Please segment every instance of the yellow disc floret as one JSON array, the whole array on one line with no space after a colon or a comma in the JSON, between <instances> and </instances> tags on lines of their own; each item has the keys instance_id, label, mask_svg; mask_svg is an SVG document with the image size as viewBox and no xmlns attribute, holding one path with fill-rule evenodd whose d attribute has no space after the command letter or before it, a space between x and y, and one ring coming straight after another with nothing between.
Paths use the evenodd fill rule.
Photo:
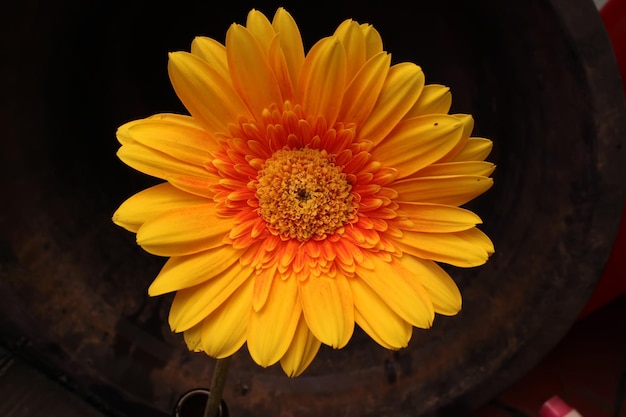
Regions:
<instances>
[{"instance_id":1,"label":"yellow disc floret","mask_svg":"<svg viewBox=\"0 0 626 417\"><path fill-rule=\"evenodd\" d=\"M257 178L258 182L256 193L259 203L259 213L266 222L273 233L304 242L310 239L322 239L331 234L344 225L354 216L354 206L352 202L351 187L340 167L335 166L330 155L324 150L304 148L295 150L283 149L275 152L265 163Z\"/></svg>"}]
</instances>

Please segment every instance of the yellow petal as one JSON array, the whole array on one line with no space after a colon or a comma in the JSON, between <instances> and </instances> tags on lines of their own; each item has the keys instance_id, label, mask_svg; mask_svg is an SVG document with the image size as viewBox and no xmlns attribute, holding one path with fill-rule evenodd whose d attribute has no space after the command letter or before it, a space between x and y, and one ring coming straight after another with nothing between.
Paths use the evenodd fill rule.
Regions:
<instances>
[{"instance_id":1,"label":"yellow petal","mask_svg":"<svg viewBox=\"0 0 626 417\"><path fill-rule=\"evenodd\" d=\"M435 312L444 315L455 315L461 310L462 300L461 294L457 286L450 276L439 266L435 262L421 259L405 254L398 260L404 267L413 272L418 279L421 285L426 289L433 304Z\"/></svg>"},{"instance_id":2,"label":"yellow petal","mask_svg":"<svg viewBox=\"0 0 626 417\"><path fill-rule=\"evenodd\" d=\"M437 163L426 167L417 173L416 177L428 177L451 176L457 176L461 175L472 176L481 176L486 177L492 174L495 169L495 165L493 163L482 161L464 161L460 162L455 162Z\"/></svg>"},{"instance_id":3,"label":"yellow petal","mask_svg":"<svg viewBox=\"0 0 626 417\"><path fill-rule=\"evenodd\" d=\"M406 116L407 118L431 114L447 114L449 111L451 106L452 98L449 87L436 84L428 84L430 85L425 85L418 99L414 105L409 111Z\"/></svg>"},{"instance_id":4,"label":"yellow petal","mask_svg":"<svg viewBox=\"0 0 626 417\"><path fill-rule=\"evenodd\" d=\"M272 22L274 29L279 36L280 45L283 51L292 83L296 84L304 62L305 57L304 50L300 33L296 23L293 18L283 7L277 9Z\"/></svg>"},{"instance_id":5,"label":"yellow petal","mask_svg":"<svg viewBox=\"0 0 626 417\"><path fill-rule=\"evenodd\" d=\"M303 316L301 316L293 339L286 353L280 360L280 364L284 372L290 377L297 377L310 365L319 350L321 343L310 331Z\"/></svg>"},{"instance_id":6,"label":"yellow petal","mask_svg":"<svg viewBox=\"0 0 626 417\"><path fill-rule=\"evenodd\" d=\"M272 104L282 105L283 101L278 83L269 64L265 53L248 29L240 25L233 24L229 29L226 35L226 49L228 62L235 89L244 100L257 117L261 116L262 112Z\"/></svg>"},{"instance_id":7,"label":"yellow petal","mask_svg":"<svg viewBox=\"0 0 626 417\"><path fill-rule=\"evenodd\" d=\"M251 298L252 282L248 280L211 314L203 321L201 333L202 345L202 349L210 356L216 358L223 358L231 356L240 349L246 340L246 333L247 329Z\"/></svg>"},{"instance_id":8,"label":"yellow petal","mask_svg":"<svg viewBox=\"0 0 626 417\"><path fill-rule=\"evenodd\" d=\"M350 19L348 19L341 23L334 33L340 40L345 50L347 59L347 79L351 80L354 76L364 64L366 61L366 46L364 33L358 23Z\"/></svg>"},{"instance_id":9,"label":"yellow petal","mask_svg":"<svg viewBox=\"0 0 626 417\"><path fill-rule=\"evenodd\" d=\"M166 212L146 222L137 232L137 243L150 253L162 256L177 256L195 253L223 245L223 241L234 224L233 219L226 219L217 217L216 205L212 203L185 207Z\"/></svg>"},{"instance_id":10,"label":"yellow petal","mask_svg":"<svg viewBox=\"0 0 626 417\"><path fill-rule=\"evenodd\" d=\"M455 118L462 124L463 128L462 139L457 143L455 147L448 152L448 154L441 158L440 162L448 162L452 160L465 146L473 130L474 126L474 120L472 116L468 114L455 114L451 116Z\"/></svg>"},{"instance_id":11,"label":"yellow petal","mask_svg":"<svg viewBox=\"0 0 626 417\"><path fill-rule=\"evenodd\" d=\"M252 305L253 309L258 312L265 304L269 296L269 293L272 287L272 282L275 277L277 268L276 263L272 266L264 269L254 277L255 282L253 294Z\"/></svg>"},{"instance_id":12,"label":"yellow petal","mask_svg":"<svg viewBox=\"0 0 626 417\"><path fill-rule=\"evenodd\" d=\"M426 291L418 282L418 278L395 259L388 263L377 256L370 256L375 268L371 270L358 267L357 276L361 279L388 304L391 309L403 319L416 327L427 328L432 326L434 315L433 305Z\"/></svg>"},{"instance_id":13,"label":"yellow petal","mask_svg":"<svg viewBox=\"0 0 626 417\"><path fill-rule=\"evenodd\" d=\"M202 351L202 324L204 323L200 323L193 327L194 328L189 329L184 332L184 339L186 343L189 350L193 352L198 352Z\"/></svg>"},{"instance_id":14,"label":"yellow petal","mask_svg":"<svg viewBox=\"0 0 626 417\"><path fill-rule=\"evenodd\" d=\"M169 315L169 323L172 330L178 332L187 330L201 321L214 311L221 305L248 279L253 280L249 277L255 272L253 268L241 266L237 259L237 254L223 253L222 258L218 260L218 264L212 267L205 265L210 269L210 274L215 276L208 278L201 275L197 278L207 279L204 283L188 288L178 290L172 303ZM235 263L222 273L217 273L213 271L221 269L223 264L227 264L227 259L235 260ZM248 316L246 313L246 321Z\"/></svg>"},{"instance_id":15,"label":"yellow petal","mask_svg":"<svg viewBox=\"0 0 626 417\"><path fill-rule=\"evenodd\" d=\"M261 47L262 51L267 52L270 44L276 33L272 26L272 25L265 15L258 10L252 9L248 14L246 22L246 27L256 40Z\"/></svg>"},{"instance_id":16,"label":"yellow petal","mask_svg":"<svg viewBox=\"0 0 626 417\"><path fill-rule=\"evenodd\" d=\"M461 139L463 131L462 124L454 117L447 115L428 115L402 120L394 130L377 146L371 152L373 157L398 171L397 178L403 178L438 160L455 148Z\"/></svg>"},{"instance_id":17,"label":"yellow petal","mask_svg":"<svg viewBox=\"0 0 626 417\"><path fill-rule=\"evenodd\" d=\"M292 278L290 279L273 279L268 301L259 312L251 310L247 334L249 353L255 362L264 367L274 364L284 356L292 342L302 310L298 297L297 280Z\"/></svg>"},{"instance_id":18,"label":"yellow petal","mask_svg":"<svg viewBox=\"0 0 626 417\"><path fill-rule=\"evenodd\" d=\"M121 145L128 145L135 144L135 141L130 137L127 135L128 128L134 124L139 122L139 120L136 120L126 123L118 128L116 132L116 137L118 141Z\"/></svg>"},{"instance_id":19,"label":"yellow petal","mask_svg":"<svg viewBox=\"0 0 626 417\"><path fill-rule=\"evenodd\" d=\"M167 177L168 182L178 189L197 196L212 199L215 195L213 186L218 183L220 178L211 174L206 177L200 178L187 175L171 175Z\"/></svg>"},{"instance_id":20,"label":"yellow petal","mask_svg":"<svg viewBox=\"0 0 626 417\"><path fill-rule=\"evenodd\" d=\"M414 225L410 230L420 232L441 233L445 233L461 231L469 229L482 222L480 218L473 212L459 207L428 203L400 203L399 207L408 217Z\"/></svg>"},{"instance_id":21,"label":"yellow petal","mask_svg":"<svg viewBox=\"0 0 626 417\"><path fill-rule=\"evenodd\" d=\"M204 60L194 55L184 52L174 52L169 54L168 70L171 82L179 98L191 114L205 129L210 134L217 132L227 132L229 123L235 123L240 115L245 118L251 117L244 103L233 88L230 81L226 79L215 69Z\"/></svg>"},{"instance_id":22,"label":"yellow petal","mask_svg":"<svg viewBox=\"0 0 626 417\"><path fill-rule=\"evenodd\" d=\"M384 53L379 53L366 62L347 87L344 96L338 119L345 123L354 122L360 125L364 122L374 107L386 78L391 60L391 55Z\"/></svg>"},{"instance_id":23,"label":"yellow petal","mask_svg":"<svg viewBox=\"0 0 626 417\"><path fill-rule=\"evenodd\" d=\"M138 143L124 144L117 152L117 157L130 167L151 176L166 180L171 176L180 175L200 178L209 176L208 172L202 167L176 158Z\"/></svg>"},{"instance_id":24,"label":"yellow petal","mask_svg":"<svg viewBox=\"0 0 626 417\"><path fill-rule=\"evenodd\" d=\"M163 183L140 192L127 199L116 211L113 216L113 222L118 225L130 231L135 232L147 221L165 212L174 209L178 209L187 206L200 204L207 201L206 199L181 191L167 183Z\"/></svg>"},{"instance_id":25,"label":"yellow petal","mask_svg":"<svg viewBox=\"0 0 626 417\"><path fill-rule=\"evenodd\" d=\"M317 277L311 276L299 282L299 296L302 304L303 314L310 330L321 342L334 348L343 348L351 338L354 327L354 307L352 294L346 278L342 273L337 272L334 278L330 278L324 275Z\"/></svg>"},{"instance_id":26,"label":"yellow petal","mask_svg":"<svg viewBox=\"0 0 626 417\"><path fill-rule=\"evenodd\" d=\"M355 319L357 324L375 341L382 346L388 349L399 349L407 346L412 334L412 326L392 310L387 303L383 301L379 295L361 280L357 278L349 279L349 283L354 296L355 308Z\"/></svg>"},{"instance_id":27,"label":"yellow petal","mask_svg":"<svg viewBox=\"0 0 626 417\"><path fill-rule=\"evenodd\" d=\"M488 156L492 149L493 145L492 141L484 138L473 137L469 138L464 147L459 152L452 160L455 161L482 161Z\"/></svg>"},{"instance_id":28,"label":"yellow petal","mask_svg":"<svg viewBox=\"0 0 626 417\"><path fill-rule=\"evenodd\" d=\"M237 266L241 251L233 249L232 245L226 245L196 254L186 256L174 257L168 260L147 291L151 297L195 286L213 278L223 273L234 273L241 270L242 275L246 270Z\"/></svg>"},{"instance_id":29,"label":"yellow petal","mask_svg":"<svg viewBox=\"0 0 626 417\"><path fill-rule=\"evenodd\" d=\"M280 41L277 35L272 41L269 47L268 56L268 60L273 71L280 88L282 96L284 100L293 100L294 88L293 83L284 53L280 46Z\"/></svg>"},{"instance_id":30,"label":"yellow petal","mask_svg":"<svg viewBox=\"0 0 626 417\"><path fill-rule=\"evenodd\" d=\"M424 75L420 67L411 63L401 63L391 67L377 101L372 111L359 132L360 139L370 141L375 145L379 143L397 124L406 114L418 98L424 85Z\"/></svg>"},{"instance_id":31,"label":"yellow petal","mask_svg":"<svg viewBox=\"0 0 626 417\"><path fill-rule=\"evenodd\" d=\"M227 80L231 80L228 66L225 47L219 42L211 38L199 36L192 41L191 48L191 54L199 57L205 61L222 77Z\"/></svg>"},{"instance_id":32,"label":"yellow petal","mask_svg":"<svg viewBox=\"0 0 626 417\"><path fill-rule=\"evenodd\" d=\"M456 118L462 123L463 127L463 136L469 138L474 127L474 120L472 115L468 114L454 114L450 116L452 116Z\"/></svg>"},{"instance_id":33,"label":"yellow petal","mask_svg":"<svg viewBox=\"0 0 626 417\"><path fill-rule=\"evenodd\" d=\"M175 125L178 125L189 128L202 129L200 125L195 122L193 118L189 116L170 113L160 113L149 117L128 122L119 127L116 133L117 138L122 145L135 143L134 139L128 135L128 131L132 126L143 123L147 120L158 120L164 122L169 122Z\"/></svg>"},{"instance_id":34,"label":"yellow petal","mask_svg":"<svg viewBox=\"0 0 626 417\"><path fill-rule=\"evenodd\" d=\"M483 232L477 228L473 228L456 234L460 235L464 239L471 240L476 245L480 247L487 253L491 255L496 252L493 243L489 237Z\"/></svg>"},{"instance_id":35,"label":"yellow petal","mask_svg":"<svg viewBox=\"0 0 626 417\"><path fill-rule=\"evenodd\" d=\"M134 141L178 159L199 166L204 164L213 159L210 152L218 148L219 144L189 117L185 119L171 118L157 118L153 117L137 121L125 131L125 135Z\"/></svg>"},{"instance_id":36,"label":"yellow petal","mask_svg":"<svg viewBox=\"0 0 626 417\"><path fill-rule=\"evenodd\" d=\"M437 261L460 267L473 267L481 265L485 263L490 255L494 252L493 245L487 236L475 228L464 231L452 233L427 233L408 231L403 231L403 236L398 242L398 247L403 251L419 258Z\"/></svg>"},{"instance_id":37,"label":"yellow petal","mask_svg":"<svg viewBox=\"0 0 626 417\"><path fill-rule=\"evenodd\" d=\"M378 31L370 24L361 24L360 26L365 38L366 48L366 60L383 51L383 46L382 39Z\"/></svg>"},{"instance_id":38,"label":"yellow petal","mask_svg":"<svg viewBox=\"0 0 626 417\"><path fill-rule=\"evenodd\" d=\"M488 190L493 184L493 179L480 176L461 175L457 176L426 177L420 178L403 179L393 183L393 188L399 193L398 202L424 202L456 206L462 205Z\"/></svg>"},{"instance_id":39,"label":"yellow petal","mask_svg":"<svg viewBox=\"0 0 626 417\"><path fill-rule=\"evenodd\" d=\"M336 37L330 37L321 40L315 44L307 55L297 85L297 92L298 100L303 106L306 112L312 116L324 116L330 127L335 123L342 102L343 94L346 84L346 56L342 45Z\"/></svg>"}]
</instances>

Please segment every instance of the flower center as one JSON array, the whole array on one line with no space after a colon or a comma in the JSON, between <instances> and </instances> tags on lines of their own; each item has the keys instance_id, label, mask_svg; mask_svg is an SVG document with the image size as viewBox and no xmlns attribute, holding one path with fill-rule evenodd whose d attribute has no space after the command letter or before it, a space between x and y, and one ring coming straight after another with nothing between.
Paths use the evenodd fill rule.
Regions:
<instances>
[{"instance_id":1,"label":"flower center","mask_svg":"<svg viewBox=\"0 0 626 417\"><path fill-rule=\"evenodd\" d=\"M267 160L258 174L258 182L256 196L259 202L259 213L266 222L272 232L303 242L313 238L319 240L333 233L353 218L356 205L352 203L351 187L340 167L335 166L329 154L323 150L304 148L295 150L285 149L277 151Z\"/></svg>"}]
</instances>

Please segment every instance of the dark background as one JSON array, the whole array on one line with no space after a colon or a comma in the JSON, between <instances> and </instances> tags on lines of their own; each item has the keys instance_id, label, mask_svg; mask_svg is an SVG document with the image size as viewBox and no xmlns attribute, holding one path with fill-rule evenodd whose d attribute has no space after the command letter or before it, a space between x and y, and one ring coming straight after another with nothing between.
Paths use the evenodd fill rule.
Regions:
<instances>
[{"instance_id":1,"label":"dark background","mask_svg":"<svg viewBox=\"0 0 626 417\"><path fill-rule=\"evenodd\" d=\"M474 134L494 140L494 150L489 160L497 164L494 188L470 206L485 220L483 230L494 239L496 253L486 266L469 270L449 269L464 294L464 309L457 318L437 317L433 330L415 332L410 347L395 353L383 350L359 331L341 352L323 348L309 370L300 378L288 380L278 367L257 368L244 350L236 355L225 396L234 416L294 415L369 416L459 415L478 406L537 362L563 335L585 303L600 275L617 231L624 191L624 110L617 70L604 29L592 2L584 0L465 1L367 2L250 2L226 3L179 1L168 4L133 2L40 2L29 0L9 3L0 20L3 61L0 71L2 90L0 188L3 192L0 225L0 342L56 377L62 376L76 392L113 416L161 416L170 413L177 398L188 389L207 385L214 362L203 355L188 353L180 335L170 334L166 321L171 295L149 300L145 291L165 260L143 253L135 244L133 235L111 224L111 214L126 197L157 182L123 165L116 157L115 128L128 121L160 112L184 112L169 83L166 67L168 51L189 50L194 35L205 35L222 41L231 22L245 23L246 14L253 6L271 17L279 5L287 7L298 23L307 49L348 17L375 25L395 63L410 60L423 67L427 82L451 86L453 97L452 112L473 113L476 123Z\"/></svg>"}]
</instances>

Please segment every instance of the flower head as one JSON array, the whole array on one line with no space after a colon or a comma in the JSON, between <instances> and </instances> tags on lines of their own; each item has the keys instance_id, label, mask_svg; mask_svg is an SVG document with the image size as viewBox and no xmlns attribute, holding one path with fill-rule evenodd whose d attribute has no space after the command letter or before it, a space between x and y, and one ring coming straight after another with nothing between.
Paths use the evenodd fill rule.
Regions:
<instances>
[{"instance_id":1,"label":"flower head","mask_svg":"<svg viewBox=\"0 0 626 417\"><path fill-rule=\"evenodd\" d=\"M281 7L271 22L255 9L249 13L246 26L232 24L226 35L225 45L206 37L196 37L190 51L170 53L168 69L173 88L191 115L160 114L120 126L116 136L122 145L117 156L132 168L166 181L130 197L114 214L115 223L137 234L137 241L147 252L170 258L148 290L153 296L176 291L169 318L172 330L183 333L189 348L219 358L232 355L245 344L256 363L265 367L279 362L289 376L299 375L311 363L322 343L342 349L352 337L355 322L380 345L395 350L407 346L414 327L429 328L436 314L455 315L461 308L461 294L452 279L436 262L463 267L482 265L494 249L488 237L476 228L481 218L460 206L491 188L493 164L484 161L491 148L491 140L472 137L473 117L463 114L448 115L452 97L447 86L425 85L422 68L409 62L392 65L390 55L383 50L381 38L372 26L347 20L305 54L299 31L292 17Z\"/></svg>"}]
</instances>

